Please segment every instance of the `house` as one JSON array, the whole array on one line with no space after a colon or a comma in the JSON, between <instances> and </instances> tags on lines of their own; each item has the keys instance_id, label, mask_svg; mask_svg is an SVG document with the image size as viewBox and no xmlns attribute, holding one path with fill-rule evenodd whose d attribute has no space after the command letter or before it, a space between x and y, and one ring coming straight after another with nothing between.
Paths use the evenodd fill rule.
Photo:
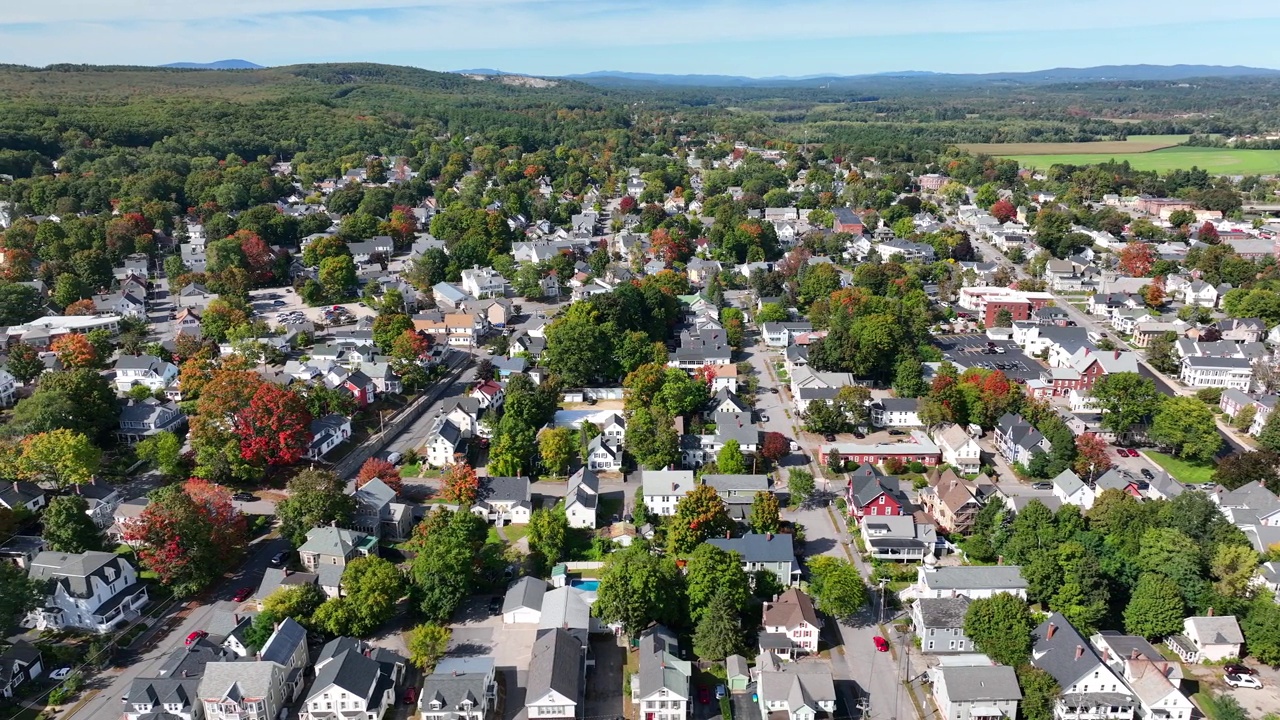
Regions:
<instances>
[{"instance_id":1,"label":"house","mask_svg":"<svg viewBox=\"0 0 1280 720\"><path fill-rule=\"evenodd\" d=\"M784 348L792 344L797 336L815 331L813 325L808 322L766 322L761 325L761 334L767 346Z\"/></svg>"},{"instance_id":2,"label":"house","mask_svg":"<svg viewBox=\"0 0 1280 720\"><path fill-rule=\"evenodd\" d=\"M1048 440L1033 426L1019 415L1006 414L998 420L994 433L993 442L998 452L1011 463L1029 464L1034 454L1049 451L1052 447Z\"/></svg>"},{"instance_id":3,"label":"house","mask_svg":"<svg viewBox=\"0 0 1280 720\"><path fill-rule=\"evenodd\" d=\"M1189 387L1226 388L1248 392L1252 386L1253 370L1252 363L1247 358L1227 357L1187 356L1182 359L1179 380Z\"/></svg>"},{"instance_id":4,"label":"house","mask_svg":"<svg viewBox=\"0 0 1280 720\"><path fill-rule=\"evenodd\" d=\"M535 640L531 650L526 687L525 702L527 715L530 720L545 718L575 718L581 716L584 699L585 671L582 646L579 640L564 629L557 628L541 633Z\"/></svg>"},{"instance_id":5,"label":"house","mask_svg":"<svg viewBox=\"0 0 1280 720\"><path fill-rule=\"evenodd\" d=\"M181 308L192 308L198 310L203 310L214 300L220 297L196 282L185 286L178 292L176 305Z\"/></svg>"},{"instance_id":6,"label":"house","mask_svg":"<svg viewBox=\"0 0 1280 720\"><path fill-rule=\"evenodd\" d=\"M412 530L413 520L413 509L405 503L396 502L397 496L396 491L379 478L374 478L349 493L355 501L355 509L352 519L352 524L355 529L375 537L396 540L408 538Z\"/></svg>"},{"instance_id":7,"label":"house","mask_svg":"<svg viewBox=\"0 0 1280 720\"><path fill-rule=\"evenodd\" d=\"M289 616L278 623L266 642L259 651L259 659L265 662L273 662L291 670L303 671L310 666L307 630Z\"/></svg>"},{"instance_id":8,"label":"house","mask_svg":"<svg viewBox=\"0 0 1280 720\"><path fill-rule=\"evenodd\" d=\"M964 634L964 622L968 607L971 601L967 596L960 595L955 597L929 598L921 598L912 603L910 610L914 631L919 639L921 651L927 654L962 653L974 652L973 642Z\"/></svg>"},{"instance_id":9,"label":"house","mask_svg":"<svg viewBox=\"0 0 1280 720\"><path fill-rule=\"evenodd\" d=\"M753 502L757 493L772 493L771 479L770 475L752 474L707 474L702 477L702 483L714 488L727 507L729 515L736 520L745 521L749 519Z\"/></svg>"},{"instance_id":10,"label":"house","mask_svg":"<svg viewBox=\"0 0 1280 720\"><path fill-rule=\"evenodd\" d=\"M343 442L351 436L352 431L350 418L337 413L332 413L323 417L312 420L309 428L313 437L308 449L304 457L314 460L320 460L332 449Z\"/></svg>"},{"instance_id":11,"label":"house","mask_svg":"<svg viewBox=\"0 0 1280 720\"><path fill-rule=\"evenodd\" d=\"M661 516L674 516L676 505L680 499L692 489L695 483L693 470L643 470L638 472L643 501L648 512Z\"/></svg>"},{"instance_id":12,"label":"house","mask_svg":"<svg viewBox=\"0 0 1280 720\"><path fill-rule=\"evenodd\" d=\"M986 599L1004 591L1025 598L1027 583L1022 576L1020 567L1004 565L988 566L954 566L936 567L927 562L917 570L917 579L915 584L903 591L906 595L916 598L941 598L963 596L972 599Z\"/></svg>"},{"instance_id":13,"label":"house","mask_svg":"<svg viewBox=\"0 0 1280 720\"><path fill-rule=\"evenodd\" d=\"M521 576L505 593L502 611L504 624L526 623L535 624L540 621L544 597L551 588L546 581L532 576Z\"/></svg>"},{"instance_id":14,"label":"house","mask_svg":"<svg viewBox=\"0 0 1280 720\"><path fill-rule=\"evenodd\" d=\"M779 641L786 641L789 658L792 653L813 654L818 652L819 637L823 624L814 607L812 599L806 594L795 588L791 588L775 598L774 602L764 602L763 607L762 634L773 636L774 642L770 643L770 648L779 645Z\"/></svg>"},{"instance_id":15,"label":"house","mask_svg":"<svg viewBox=\"0 0 1280 720\"><path fill-rule=\"evenodd\" d=\"M861 218L853 212L853 210L847 207L837 207L832 210L835 217L833 228L834 232L841 233L848 233L856 236L864 233L865 227Z\"/></svg>"},{"instance_id":16,"label":"house","mask_svg":"<svg viewBox=\"0 0 1280 720\"><path fill-rule=\"evenodd\" d=\"M917 522L913 515L881 516L868 515L863 518L860 524L860 533L871 557L881 560L918 562L935 554L937 543L936 531L933 525L927 522Z\"/></svg>"},{"instance_id":17,"label":"house","mask_svg":"<svg viewBox=\"0 0 1280 720\"><path fill-rule=\"evenodd\" d=\"M0 697L13 698L19 687L40 677L44 672L41 653L38 649L24 642L19 642L0 652Z\"/></svg>"},{"instance_id":18,"label":"house","mask_svg":"<svg viewBox=\"0 0 1280 720\"><path fill-rule=\"evenodd\" d=\"M869 516L898 516L909 513L909 502L901 490L895 478L883 476L875 467L869 464L864 464L850 474L850 478L846 486L846 502L851 516L858 518Z\"/></svg>"},{"instance_id":19,"label":"house","mask_svg":"<svg viewBox=\"0 0 1280 720\"><path fill-rule=\"evenodd\" d=\"M130 399L119 402L119 415L116 436L122 442L132 445L153 436L159 432L176 430L186 423L187 418L175 401L159 401L154 398L147 398L141 401Z\"/></svg>"},{"instance_id":20,"label":"house","mask_svg":"<svg viewBox=\"0 0 1280 720\"><path fill-rule=\"evenodd\" d=\"M116 390L122 394L126 393L135 385L143 385L153 391L160 391L169 386L178 376L178 367L152 355L121 355L114 365Z\"/></svg>"},{"instance_id":21,"label":"house","mask_svg":"<svg viewBox=\"0 0 1280 720\"><path fill-rule=\"evenodd\" d=\"M480 408L485 410L496 409L500 407L505 397L505 391L501 384L493 380L486 380L476 385L468 395L477 400Z\"/></svg>"},{"instance_id":22,"label":"house","mask_svg":"<svg viewBox=\"0 0 1280 720\"><path fill-rule=\"evenodd\" d=\"M499 525L510 524L528 524L533 509L531 497L530 480L526 475L518 477L490 477L482 479L476 502L471 511Z\"/></svg>"},{"instance_id":23,"label":"house","mask_svg":"<svg viewBox=\"0 0 1280 720\"><path fill-rule=\"evenodd\" d=\"M437 306L442 308L457 309L461 307L463 303L469 299L467 293L457 287L446 282L440 282L432 287L432 296Z\"/></svg>"},{"instance_id":24,"label":"house","mask_svg":"<svg viewBox=\"0 0 1280 720\"><path fill-rule=\"evenodd\" d=\"M1220 295L1218 287L1201 280L1195 280L1183 287L1181 299L1187 305L1203 307L1212 309L1217 306ZM1226 289L1230 289L1229 285Z\"/></svg>"},{"instance_id":25,"label":"house","mask_svg":"<svg viewBox=\"0 0 1280 720\"><path fill-rule=\"evenodd\" d=\"M1195 713L1196 708L1178 687L1178 679L1170 677L1178 666L1163 659L1155 660L1144 658L1122 660L1125 668L1123 676L1140 705L1140 716L1144 718L1160 718L1168 720L1190 720Z\"/></svg>"},{"instance_id":26,"label":"house","mask_svg":"<svg viewBox=\"0 0 1280 720\"><path fill-rule=\"evenodd\" d=\"M121 495L117 489L104 483L100 483L95 475L89 482L72 486L72 492L86 500L86 513L98 528L103 529L109 528L113 524L115 512L122 499Z\"/></svg>"},{"instance_id":27,"label":"house","mask_svg":"<svg viewBox=\"0 0 1280 720\"><path fill-rule=\"evenodd\" d=\"M425 445L427 464L435 468L441 468L455 463L463 452L463 446L465 442L465 436L461 427L449 416L441 416L436 419L428 433Z\"/></svg>"},{"instance_id":28,"label":"house","mask_svg":"<svg viewBox=\"0 0 1280 720\"><path fill-rule=\"evenodd\" d=\"M582 467L569 477L566 487L565 498L565 511L569 527L578 528L595 529L597 522L597 516L599 497L599 482L594 470L588 467Z\"/></svg>"},{"instance_id":29,"label":"house","mask_svg":"<svg viewBox=\"0 0 1280 720\"><path fill-rule=\"evenodd\" d=\"M723 388L716 392L711 401L709 414L713 416L720 413L743 413L751 411L738 397L733 391Z\"/></svg>"},{"instance_id":30,"label":"house","mask_svg":"<svg viewBox=\"0 0 1280 720\"><path fill-rule=\"evenodd\" d=\"M941 457L940 448L921 430L911 430L911 440L895 442L859 443L835 443L826 447L821 454L824 460L828 460L831 454L836 454L845 462L852 462L860 464L882 464L891 459L906 464L917 462L928 467L939 465Z\"/></svg>"},{"instance_id":31,"label":"house","mask_svg":"<svg viewBox=\"0 0 1280 720\"><path fill-rule=\"evenodd\" d=\"M404 677L406 666L405 659L386 649L368 647L362 641L341 637L330 642L321 649L315 665L315 677L308 695L299 712L299 720L380 720L397 703L399 686Z\"/></svg>"},{"instance_id":32,"label":"house","mask_svg":"<svg viewBox=\"0 0 1280 720\"><path fill-rule=\"evenodd\" d=\"M46 551L36 556L28 569L30 579L46 583L44 605L32 611L23 622L24 626L42 630L81 630L102 634L107 633L138 617L142 608L149 602L146 586L139 583L136 570L124 557L112 553L90 552L75 554Z\"/></svg>"},{"instance_id":33,"label":"house","mask_svg":"<svg viewBox=\"0 0 1280 720\"><path fill-rule=\"evenodd\" d=\"M300 562L306 570L317 574L320 587L331 597L339 597L341 593L341 577L348 563L357 558L377 554L377 537L360 532L331 526L312 528L307 534L305 543L298 548Z\"/></svg>"},{"instance_id":34,"label":"house","mask_svg":"<svg viewBox=\"0 0 1280 720\"><path fill-rule=\"evenodd\" d=\"M376 262L386 262L394 250L394 242L390 236L376 236L367 240L348 243L348 248L351 253L353 261L358 265L366 265Z\"/></svg>"},{"instance_id":35,"label":"house","mask_svg":"<svg viewBox=\"0 0 1280 720\"><path fill-rule=\"evenodd\" d=\"M0 547L0 562L6 562L24 570L28 569L36 556L45 551L47 544L43 538L33 535L12 535Z\"/></svg>"},{"instance_id":36,"label":"house","mask_svg":"<svg viewBox=\"0 0 1280 720\"><path fill-rule=\"evenodd\" d=\"M820 717L830 717L835 713L836 696L830 660L818 658L806 658L796 662L781 662L773 653L766 653L757 660L758 678L757 692L761 715L772 720L814 720Z\"/></svg>"},{"instance_id":37,"label":"house","mask_svg":"<svg viewBox=\"0 0 1280 720\"><path fill-rule=\"evenodd\" d=\"M774 534L749 532L740 537L734 538L709 538L707 542L727 552L737 552L742 561L743 569L748 573L766 570L773 573L783 587L790 587L798 582L801 570L796 560L792 535L784 533Z\"/></svg>"},{"instance_id":38,"label":"house","mask_svg":"<svg viewBox=\"0 0 1280 720\"><path fill-rule=\"evenodd\" d=\"M1062 691L1054 703L1054 720L1131 720L1135 715L1136 701L1128 687L1113 669L1103 662L1094 649L1060 613L1054 612L1033 632L1032 664L1054 677Z\"/></svg>"},{"instance_id":39,"label":"house","mask_svg":"<svg viewBox=\"0 0 1280 720\"><path fill-rule=\"evenodd\" d=\"M503 276L491 268L482 268L474 266L470 269L461 270L461 285L463 290L475 298L480 299L506 296L507 282Z\"/></svg>"},{"instance_id":40,"label":"house","mask_svg":"<svg viewBox=\"0 0 1280 720\"><path fill-rule=\"evenodd\" d=\"M431 675L424 678L420 696L418 700L418 710L424 720L487 720L496 703L497 689L494 658L490 656L475 657L445 657L438 661Z\"/></svg>"},{"instance_id":41,"label":"house","mask_svg":"<svg viewBox=\"0 0 1280 720\"><path fill-rule=\"evenodd\" d=\"M975 474L981 469L981 452L977 441L969 435L965 428L953 423L941 427L933 432L933 439L937 444L942 454L942 462L957 468L961 474Z\"/></svg>"},{"instance_id":42,"label":"house","mask_svg":"<svg viewBox=\"0 0 1280 720\"><path fill-rule=\"evenodd\" d=\"M1099 495L1107 489L1116 489L1137 499L1142 499L1141 487L1142 481L1128 471L1117 467L1111 467L1094 481L1094 489Z\"/></svg>"},{"instance_id":43,"label":"house","mask_svg":"<svg viewBox=\"0 0 1280 720\"><path fill-rule=\"evenodd\" d=\"M872 424L878 427L919 427L923 425L919 418L918 411L918 400L910 398L882 398L873 401L870 406Z\"/></svg>"},{"instance_id":44,"label":"house","mask_svg":"<svg viewBox=\"0 0 1280 720\"><path fill-rule=\"evenodd\" d=\"M697 330L686 329L680 333L678 347L668 355L668 366L688 370L696 370L706 365L732 365L732 348L728 341L726 332L723 328L705 327Z\"/></svg>"},{"instance_id":45,"label":"house","mask_svg":"<svg viewBox=\"0 0 1280 720\"><path fill-rule=\"evenodd\" d=\"M1028 382L1028 389L1035 395L1041 397L1056 397L1068 395L1073 390L1090 390L1098 379L1109 374L1125 372L1135 373L1139 370L1137 353L1118 351L1095 351L1088 347L1081 347L1067 360L1060 362L1061 356L1051 353L1050 360L1051 367L1043 371L1040 378Z\"/></svg>"},{"instance_id":46,"label":"house","mask_svg":"<svg viewBox=\"0 0 1280 720\"><path fill-rule=\"evenodd\" d=\"M1235 616L1197 616L1185 618L1183 632L1168 639L1167 644L1187 663L1216 662L1241 657L1241 648L1245 640Z\"/></svg>"},{"instance_id":47,"label":"house","mask_svg":"<svg viewBox=\"0 0 1280 720\"><path fill-rule=\"evenodd\" d=\"M1140 636L1126 635L1116 631L1103 631L1093 635L1089 639L1094 648L1101 653L1104 662L1128 681L1126 663L1131 660L1148 660L1156 662L1165 662L1165 656L1149 642ZM1183 674L1180 666L1173 662L1168 669L1168 677L1176 682L1181 681Z\"/></svg>"},{"instance_id":48,"label":"house","mask_svg":"<svg viewBox=\"0 0 1280 720\"><path fill-rule=\"evenodd\" d=\"M680 659L678 641L674 633L662 625L656 625L642 632L639 642L639 671L631 677L631 695L644 720L685 720L688 716L693 701L691 684L692 667L690 662Z\"/></svg>"},{"instance_id":49,"label":"house","mask_svg":"<svg viewBox=\"0 0 1280 720\"><path fill-rule=\"evenodd\" d=\"M0 484L0 507L10 510L24 509L31 513L37 513L48 504L48 497L42 488L31 482L15 480L11 482Z\"/></svg>"},{"instance_id":50,"label":"house","mask_svg":"<svg viewBox=\"0 0 1280 720\"><path fill-rule=\"evenodd\" d=\"M1018 716L1018 705L1022 696L1014 669L1010 666L986 664L942 666L932 667L928 672L932 685L932 693L938 708L939 717L949 720L995 720L1001 718L1015 720Z\"/></svg>"},{"instance_id":51,"label":"house","mask_svg":"<svg viewBox=\"0 0 1280 720\"><path fill-rule=\"evenodd\" d=\"M922 489L919 494L919 500L922 507L932 517L939 527L948 532L967 532L972 526L983 505L976 488L949 469L944 472L928 487Z\"/></svg>"},{"instance_id":52,"label":"house","mask_svg":"<svg viewBox=\"0 0 1280 720\"><path fill-rule=\"evenodd\" d=\"M587 447L585 459L588 467L593 470L616 471L622 467L622 450L619 444L615 441L601 435L592 438Z\"/></svg>"},{"instance_id":53,"label":"house","mask_svg":"<svg viewBox=\"0 0 1280 720\"><path fill-rule=\"evenodd\" d=\"M1216 324L1220 332L1222 340L1240 343L1260 343L1267 334L1266 324L1263 320L1256 318L1232 319L1227 318L1218 320Z\"/></svg>"}]
</instances>

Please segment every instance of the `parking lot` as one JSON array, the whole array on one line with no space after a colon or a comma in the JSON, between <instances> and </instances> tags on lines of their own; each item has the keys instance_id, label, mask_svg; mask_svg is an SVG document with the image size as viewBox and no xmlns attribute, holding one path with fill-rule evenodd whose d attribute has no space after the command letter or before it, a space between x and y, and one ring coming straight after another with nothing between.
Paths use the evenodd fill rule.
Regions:
<instances>
[{"instance_id":1,"label":"parking lot","mask_svg":"<svg viewBox=\"0 0 1280 720\"><path fill-rule=\"evenodd\" d=\"M937 336L934 340L947 360L967 368L976 367L1000 371L1010 378L1024 381L1039 378L1044 368L1038 361L1025 355L1015 344L1009 341L991 341L985 335L977 334Z\"/></svg>"},{"instance_id":2,"label":"parking lot","mask_svg":"<svg viewBox=\"0 0 1280 720\"><path fill-rule=\"evenodd\" d=\"M285 316L301 314L302 317L311 322L328 326L338 326L326 320L324 311L332 309L335 305L326 305L315 307L308 307L291 287L258 290L250 292L249 302L252 308L256 311L272 325L278 326L283 324ZM348 324L353 324L363 317L374 317L377 313L360 302L336 305L349 311L352 320Z\"/></svg>"},{"instance_id":3,"label":"parking lot","mask_svg":"<svg viewBox=\"0 0 1280 720\"><path fill-rule=\"evenodd\" d=\"M490 615L488 609L489 597L478 597L470 600L459 612L450 628L452 634L447 655L457 657L493 656L496 670L504 679L505 701L503 720L512 720L525 717L525 691L532 647L536 637L537 628L532 624L505 625L501 615Z\"/></svg>"}]
</instances>

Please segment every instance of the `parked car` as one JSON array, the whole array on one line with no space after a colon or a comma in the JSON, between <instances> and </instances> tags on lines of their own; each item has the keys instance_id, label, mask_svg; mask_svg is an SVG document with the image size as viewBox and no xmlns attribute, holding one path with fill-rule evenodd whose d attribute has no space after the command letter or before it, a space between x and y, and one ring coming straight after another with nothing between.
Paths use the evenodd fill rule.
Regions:
<instances>
[{"instance_id":1,"label":"parked car","mask_svg":"<svg viewBox=\"0 0 1280 720\"><path fill-rule=\"evenodd\" d=\"M390 452L387 457L387 462L393 465L397 465L402 461L403 457L402 453L398 452Z\"/></svg>"},{"instance_id":2,"label":"parked car","mask_svg":"<svg viewBox=\"0 0 1280 720\"><path fill-rule=\"evenodd\" d=\"M836 440L835 435L829 433L824 435L824 439L828 442L835 442Z\"/></svg>"},{"instance_id":3,"label":"parked car","mask_svg":"<svg viewBox=\"0 0 1280 720\"><path fill-rule=\"evenodd\" d=\"M765 423L769 422L769 419L767 415L762 414L760 417L760 422Z\"/></svg>"},{"instance_id":4,"label":"parked car","mask_svg":"<svg viewBox=\"0 0 1280 720\"><path fill-rule=\"evenodd\" d=\"M503 597L499 596L495 596L490 600L488 608L491 615L497 615L501 613L503 602Z\"/></svg>"},{"instance_id":5,"label":"parked car","mask_svg":"<svg viewBox=\"0 0 1280 720\"><path fill-rule=\"evenodd\" d=\"M1232 675L1246 675L1253 676L1257 674L1257 671L1252 668L1239 664L1227 664L1223 669L1225 674Z\"/></svg>"},{"instance_id":6,"label":"parked car","mask_svg":"<svg viewBox=\"0 0 1280 720\"><path fill-rule=\"evenodd\" d=\"M723 699L727 693L725 685L721 684L716 686L716 700Z\"/></svg>"},{"instance_id":7,"label":"parked car","mask_svg":"<svg viewBox=\"0 0 1280 720\"><path fill-rule=\"evenodd\" d=\"M252 587L242 587L236 591L233 597L233 601L238 602L243 602L249 598L253 594L254 590Z\"/></svg>"},{"instance_id":8,"label":"parked car","mask_svg":"<svg viewBox=\"0 0 1280 720\"><path fill-rule=\"evenodd\" d=\"M1006 354L1006 349L1002 347L998 347L994 349L997 354Z\"/></svg>"},{"instance_id":9,"label":"parked car","mask_svg":"<svg viewBox=\"0 0 1280 720\"><path fill-rule=\"evenodd\" d=\"M72 671L72 667L63 667L51 672L49 676L51 680L62 680L67 678Z\"/></svg>"},{"instance_id":10,"label":"parked car","mask_svg":"<svg viewBox=\"0 0 1280 720\"><path fill-rule=\"evenodd\" d=\"M875 647L878 652L888 652L889 646L887 639L881 636L875 636L873 639Z\"/></svg>"},{"instance_id":11,"label":"parked car","mask_svg":"<svg viewBox=\"0 0 1280 720\"><path fill-rule=\"evenodd\" d=\"M1040 490L1052 490L1054 485L1050 482L1037 482L1032 485L1033 489Z\"/></svg>"},{"instance_id":12,"label":"parked car","mask_svg":"<svg viewBox=\"0 0 1280 720\"><path fill-rule=\"evenodd\" d=\"M1145 479L1150 480L1154 479L1154 475L1151 470L1143 467L1140 471L1141 474Z\"/></svg>"},{"instance_id":13,"label":"parked car","mask_svg":"<svg viewBox=\"0 0 1280 720\"><path fill-rule=\"evenodd\" d=\"M852 433L856 439L865 439L865 434L859 431L856 431Z\"/></svg>"},{"instance_id":14,"label":"parked car","mask_svg":"<svg viewBox=\"0 0 1280 720\"><path fill-rule=\"evenodd\" d=\"M248 492L238 492L232 495L233 500L241 502L252 502L257 500L256 496Z\"/></svg>"},{"instance_id":15,"label":"parked car","mask_svg":"<svg viewBox=\"0 0 1280 720\"><path fill-rule=\"evenodd\" d=\"M1239 675L1227 674L1224 679L1228 686L1236 688L1262 689L1262 682L1252 675Z\"/></svg>"},{"instance_id":16,"label":"parked car","mask_svg":"<svg viewBox=\"0 0 1280 720\"><path fill-rule=\"evenodd\" d=\"M699 702L705 704L710 703L710 693L709 688L705 685L700 685L698 688L698 694Z\"/></svg>"},{"instance_id":17,"label":"parked car","mask_svg":"<svg viewBox=\"0 0 1280 720\"><path fill-rule=\"evenodd\" d=\"M403 704L412 706L416 703L418 690L413 685L405 689L403 696Z\"/></svg>"},{"instance_id":18,"label":"parked car","mask_svg":"<svg viewBox=\"0 0 1280 720\"><path fill-rule=\"evenodd\" d=\"M275 567L280 567L285 563L288 557L288 551L282 551L275 554L270 560L270 564Z\"/></svg>"},{"instance_id":19,"label":"parked car","mask_svg":"<svg viewBox=\"0 0 1280 720\"><path fill-rule=\"evenodd\" d=\"M201 639L207 636L207 632L202 630L197 630L190 633L185 640L185 645L189 646Z\"/></svg>"}]
</instances>

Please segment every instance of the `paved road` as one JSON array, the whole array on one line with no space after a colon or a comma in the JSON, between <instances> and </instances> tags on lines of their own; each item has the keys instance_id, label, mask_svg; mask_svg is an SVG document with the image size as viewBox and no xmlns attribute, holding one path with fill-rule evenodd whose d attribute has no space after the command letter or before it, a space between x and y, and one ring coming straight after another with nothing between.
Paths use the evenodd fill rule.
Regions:
<instances>
[{"instance_id":1,"label":"paved road","mask_svg":"<svg viewBox=\"0 0 1280 720\"><path fill-rule=\"evenodd\" d=\"M467 388L475 379L476 368L474 363L461 372L439 395L437 400L415 421L408 426L393 440L388 445L381 455L383 457L392 452L403 453L410 449L419 450L425 442L432 425L444 402L465 392ZM434 387L427 392L435 392Z\"/></svg>"},{"instance_id":2,"label":"paved road","mask_svg":"<svg viewBox=\"0 0 1280 720\"><path fill-rule=\"evenodd\" d=\"M153 677L164 660L174 650L183 647L185 638L193 631L203 629L212 619L216 611L232 611L238 606L230 599L239 587L258 587L271 557L282 550L289 549L289 543L280 537L261 541L253 545L248 558L232 577L222 582L209 596L214 601L197 607L169 629L165 630L163 621L156 624L159 641L141 642L146 649L133 652L124 652L117 659L118 667L102 672L88 682L85 689L98 689L98 694L78 709L62 716L62 720L119 720L121 716L121 703L134 679Z\"/></svg>"}]
</instances>

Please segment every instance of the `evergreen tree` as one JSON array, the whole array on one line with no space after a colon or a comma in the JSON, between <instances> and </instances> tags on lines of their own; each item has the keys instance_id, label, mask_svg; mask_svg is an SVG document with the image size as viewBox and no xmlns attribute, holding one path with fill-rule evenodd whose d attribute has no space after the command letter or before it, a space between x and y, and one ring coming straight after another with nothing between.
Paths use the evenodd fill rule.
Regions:
<instances>
[{"instance_id":1,"label":"evergreen tree","mask_svg":"<svg viewBox=\"0 0 1280 720\"><path fill-rule=\"evenodd\" d=\"M727 588L721 588L713 597L696 628L693 640L694 653L700 658L706 660L722 660L728 656L740 652L742 647L742 636L741 621L730 594Z\"/></svg>"}]
</instances>

